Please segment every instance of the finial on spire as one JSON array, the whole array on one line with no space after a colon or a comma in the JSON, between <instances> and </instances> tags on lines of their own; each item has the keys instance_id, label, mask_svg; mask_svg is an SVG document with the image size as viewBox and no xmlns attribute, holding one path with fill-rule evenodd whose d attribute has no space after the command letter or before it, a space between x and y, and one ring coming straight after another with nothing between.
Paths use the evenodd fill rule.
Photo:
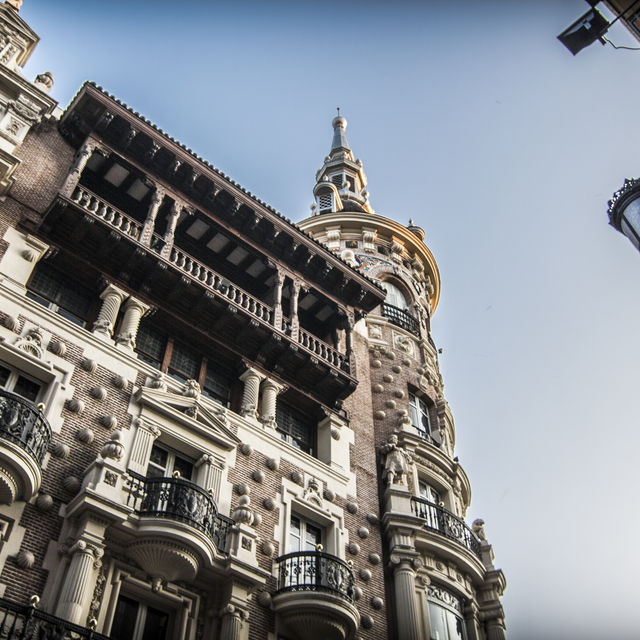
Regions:
<instances>
[{"instance_id":1,"label":"finial on spire","mask_svg":"<svg viewBox=\"0 0 640 640\"><path fill-rule=\"evenodd\" d=\"M19 11L22 4L22 0L5 0L5 4L9 4L11 7L17 11Z\"/></svg>"},{"instance_id":2,"label":"finial on spire","mask_svg":"<svg viewBox=\"0 0 640 640\"><path fill-rule=\"evenodd\" d=\"M340 108L338 105L337 110L338 118L340 115Z\"/></svg>"}]
</instances>

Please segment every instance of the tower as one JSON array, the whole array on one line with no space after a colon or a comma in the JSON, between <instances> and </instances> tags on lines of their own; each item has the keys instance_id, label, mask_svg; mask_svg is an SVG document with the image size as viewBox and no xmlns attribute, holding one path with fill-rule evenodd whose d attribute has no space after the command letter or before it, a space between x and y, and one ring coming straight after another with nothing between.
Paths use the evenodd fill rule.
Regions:
<instances>
[{"instance_id":1,"label":"tower","mask_svg":"<svg viewBox=\"0 0 640 640\"><path fill-rule=\"evenodd\" d=\"M359 378L370 382L373 434L378 454L378 476L385 557L388 563L386 590L394 605L390 617L400 639L425 638L504 639L504 615L499 599L506 585L502 572L493 566L493 552L485 537L482 519L475 520L470 528L464 521L471 496L470 482L455 454L455 428L452 414L446 401L438 363L438 353L430 333L431 320L437 306L440 290L440 276L435 259L425 244L425 232L410 220L408 226L374 213L369 200L362 162L354 157L346 137L346 119L339 115L332 122L334 132L330 151L315 177L313 215L298 225L361 272L377 281L387 291L384 302L356 324L356 332L365 339L368 349L368 374Z\"/></svg>"}]
</instances>

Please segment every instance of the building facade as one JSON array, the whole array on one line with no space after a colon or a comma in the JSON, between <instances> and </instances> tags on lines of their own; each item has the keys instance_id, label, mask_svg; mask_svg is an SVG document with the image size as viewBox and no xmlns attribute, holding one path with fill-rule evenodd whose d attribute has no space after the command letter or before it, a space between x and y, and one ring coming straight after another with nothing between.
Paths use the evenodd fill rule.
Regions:
<instances>
[{"instance_id":1,"label":"building facade","mask_svg":"<svg viewBox=\"0 0 640 640\"><path fill-rule=\"evenodd\" d=\"M335 118L332 147L316 177L314 214L297 226L99 87L87 82L63 112L49 94L54 79L47 71L30 83L20 71L39 39L20 16L18 0L0 5L0 387L0 636L9 638L42 637L180 640L435 639L499 640L505 636L500 597L506 585L478 519L469 527L464 520L470 500L469 480L455 457L455 428L444 394L429 325L441 291L439 273L421 229L378 216L370 206L363 167L348 147L345 118Z\"/></svg>"}]
</instances>

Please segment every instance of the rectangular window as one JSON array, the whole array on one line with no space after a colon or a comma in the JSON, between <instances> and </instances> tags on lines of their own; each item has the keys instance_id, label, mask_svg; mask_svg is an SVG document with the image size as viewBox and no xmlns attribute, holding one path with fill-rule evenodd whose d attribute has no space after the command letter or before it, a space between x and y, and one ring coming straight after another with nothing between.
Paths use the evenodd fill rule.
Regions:
<instances>
[{"instance_id":1,"label":"rectangular window","mask_svg":"<svg viewBox=\"0 0 640 640\"><path fill-rule=\"evenodd\" d=\"M184 381L191 379L198 380L201 358L196 352L181 344L176 342L174 343L168 370L169 374L178 379Z\"/></svg>"},{"instance_id":2,"label":"rectangular window","mask_svg":"<svg viewBox=\"0 0 640 640\"><path fill-rule=\"evenodd\" d=\"M139 601L133 598L121 595L118 600L110 633L111 640L167 640L169 636L170 615L165 611Z\"/></svg>"},{"instance_id":3,"label":"rectangular window","mask_svg":"<svg viewBox=\"0 0 640 640\"><path fill-rule=\"evenodd\" d=\"M39 303L80 326L85 327L95 296L92 291L71 280L68 275L52 268L45 262L41 262L36 266L29 282L27 296Z\"/></svg>"},{"instance_id":4,"label":"rectangular window","mask_svg":"<svg viewBox=\"0 0 640 640\"><path fill-rule=\"evenodd\" d=\"M161 367L167 343L167 339L162 333L145 323L142 323L139 328L136 339L135 349L140 359L157 368Z\"/></svg>"},{"instance_id":5,"label":"rectangular window","mask_svg":"<svg viewBox=\"0 0 640 640\"><path fill-rule=\"evenodd\" d=\"M433 442L431 435L431 426L428 406L421 398L412 393L409 393L411 423L416 429L421 436Z\"/></svg>"},{"instance_id":6,"label":"rectangular window","mask_svg":"<svg viewBox=\"0 0 640 640\"><path fill-rule=\"evenodd\" d=\"M278 402L276 409L276 417L277 429L281 434L282 439L297 448L311 455L315 455L315 425L311 419L305 414L282 402Z\"/></svg>"},{"instance_id":7,"label":"rectangular window","mask_svg":"<svg viewBox=\"0 0 640 640\"><path fill-rule=\"evenodd\" d=\"M289 552L317 551L317 545L322 544L323 540L322 529L319 527L307 521L292 514L290 522Z\"/></svg>"},{"instance_id":8,"label":"rectangular window","mask_svg":"<svg viewBox=\"0 0 640 640\"><path fill-rule=\"evenodd\" d=\"M26 376L18 370L6 366L3 363L0 367L0 387L8 391L12 392L32 402L36 402L39 394L42 387L42 383L34 380Z\"/></svg>"},{"instance_id":9,"label":"rectangular window","mask_svg":"<svg viewBox=\"0 0 640 640\"><path fill-rule=\"evenodd\" d=\"M147 477L172 477L174 473L178 473L181 478L192 481L194 469L194 463L180 454L156 444L153 444L147 469Z\"/></svg>"}]
</instances>

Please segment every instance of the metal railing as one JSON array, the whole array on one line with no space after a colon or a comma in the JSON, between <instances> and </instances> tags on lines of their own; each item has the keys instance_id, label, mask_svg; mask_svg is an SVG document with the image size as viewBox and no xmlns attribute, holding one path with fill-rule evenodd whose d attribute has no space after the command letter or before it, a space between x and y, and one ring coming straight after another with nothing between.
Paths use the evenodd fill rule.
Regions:
<instances>
[{"instance_id":1,"label":"metal railing","mask_svg":"<svg viewBox=\"0 0 640 640\"><path fill-rule=\"evenodd\" d=\"M47 451L51 437L51 428L39 409L31 402L16 394L0 389L0 439L8 440L15 443L28 452L40 466Z\"/></svg>"},{"instance_id":2,"label":"metal railing","mask_svg":"<svg viewBox=\"0 0 640 640\"><path fill-rule=\"evenodd\" d=\"M465 522L444 508L423 498L417 497L412 497L411 501L412 513L425 521L425 528L438 533L458 543L479 557L481 556L480 545L480 541Z\"/></svg>"},{"instance_id":3,"label":"metal railing","mask_svg":"<svg viewBox=\"0 0 640 640\"><path fill-rule=\"evenodd\" d=\"M418 320L408 312L393 305L382 303L382 315L388 319L392 323L417 336L420 336L420 328Z\"/></svg>"},{"instance_id":4,"label":"metal railing","mask_svg":"<svg viewBox=\"0 0 640 640\"><path fill-rule=\"evenodd\" d=\"M277 557L278 569L278 592L295 591L323 591L335 594L353 603L354 577L352 569L346 562L332 555L320 551L310 552L296 552Z\"/></svg>"},{"instance_id":5,"label":"metal railing","mask_svg":"<svg viewBox=\"0 0 640 640\"><path fill-rule=\"evenodd\" d=\"M31 605L20 605L0 597L0 640L42 640L46 639L67 640L109 640L108 636L96 632L90 629L76 625L55 616L38 610L35 606L39 598L35 597L31 600L36 602Z\"/></svg>"},{"instance_id":6,"label":"metal railing","mask_svg":"<svg viewBox=\"0 0 640 640\"><path fill-rule=\"evenodd\" d=\"M217 513L216 505L210 493L190 481L177 477L154 477L146 478L129 470L126 486L128 492L127 505L131 507L141 516L163 518L187 524L205 533L214 543L219 551L227 552L228 532L235 523L232 519Z\"/></svg>"}]
</instances>

